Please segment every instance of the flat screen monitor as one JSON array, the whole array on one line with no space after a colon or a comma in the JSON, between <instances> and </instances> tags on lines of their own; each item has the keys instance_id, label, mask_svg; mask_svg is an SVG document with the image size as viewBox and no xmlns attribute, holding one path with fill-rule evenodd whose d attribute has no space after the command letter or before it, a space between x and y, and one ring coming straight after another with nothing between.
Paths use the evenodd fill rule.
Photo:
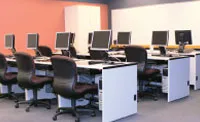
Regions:
<instances>
[{"instance_id":1,"label":"flat screen monitor","mask_svg":"<svg viewBox=\"0 0 200 122\"><path fill-rule=\"evenodd\" d=\"M57 32L56 37L56 41L55 48L59 50L69 50L70 40L71 33L69 32Z\"/></svg>"},{"instance_id":2,"label":"flat screen monitor","mask_svg":"<svg viewBox=\"0 0 200 122\"><path fill-rule=\"evenodd\" d=\"M93 35L92 31L91 33L88 34L88 44L91 44Z\"/></svg>"},{"instance_id":3,"label":"flat screen monitor","mask_svg":"<svg viewBox=\"0 0 200 122\"><path fill-rule=\"evenodd\" d=\"M168 45L169 35L169 31L153 31L152 34L152 45L163 46L167 46Z\"/></svg>"},{"instance_id":4,"label":"flat screen monitor","mask_svg":"<svg viewBox=\"0 0 200 122\"><path fill-rule=\"evenodd\" d=\"M175 33L175 40L177 45L179 45L181 43L192 44L192 34L191 30L176 30Z\"/></svg>"},{"instance_id":5,"label":"flat screen monitor","mask_svg":"<svg viewBox=\"0 0 200 122\"><path fill-rule=\"evenodd\" d=\"M127 44L125 45L131 44L131 32L118 32L118 37L117 38L118 44Z\"/></svg>"},{"instance_id":6,"label":"flat screen monitor","mask_svg":"<svg viewBox=\"0 0 200 122\"><path fill-rule=\"evenodd\" d=\"M27 48L30 49L37 49L38 48L39 34L37 33L29 33L27 36Z\"/></svg>"},{"instance_id":7,"label":"flat screen monitor","mask_svg":"<svg viewBox=\"0 0 200 122\"><path fill-rule=\"evenodd\" d=\"M94 31L92 41L91 50L97 50L108 51L110 47L111 41L111 37L112 33L111 35L111 30L104 30L100 31Z\"/></svg>"},{"instance_id":8,"label":"flat screen monitor","mask_svg":"<svg viewBox=\"0 0 200 122\"><path fill-rule=\"evenodd\" d=\"M5 39L5 48L8 49L14 49L15 47L15 38L14 34L6 34L5 37L4 41Z\"/></svg>"}]
</instances>

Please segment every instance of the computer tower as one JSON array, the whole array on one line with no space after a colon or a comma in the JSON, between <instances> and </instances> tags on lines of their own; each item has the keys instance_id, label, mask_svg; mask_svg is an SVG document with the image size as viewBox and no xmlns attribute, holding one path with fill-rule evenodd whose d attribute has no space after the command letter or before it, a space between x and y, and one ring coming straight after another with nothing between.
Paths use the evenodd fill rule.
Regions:
<instances>
[{"instance_id":1,"label":"computer tower","mask_svg":"<svg viewBox=\"0 0 200 122\"><path fill-rule=\"evenodd\" d=\"M162 92L164 93L168 93L168 68L164 68L163 70L162 83Z\"/></svg>"}]
</instances>

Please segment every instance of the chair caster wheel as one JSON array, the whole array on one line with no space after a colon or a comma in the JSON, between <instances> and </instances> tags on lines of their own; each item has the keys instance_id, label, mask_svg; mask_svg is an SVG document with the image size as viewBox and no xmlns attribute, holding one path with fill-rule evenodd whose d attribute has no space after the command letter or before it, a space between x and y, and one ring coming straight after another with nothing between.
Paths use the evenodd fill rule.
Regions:
<instances>
[{"instance_id":1,"label":"chair caster wheel","mask_svg":"<svg viewBox=\"0 0 200 122\"><path fill-rule=\"evenodd\" d=\"M30 111L28 107L25 111L28 112Z\"/></svg>"},{"instance_id":2,"label":"chair caster wheel","mask_svg":"<svg viewBox=\"0 0 200 122\"><path fill-rule=\"evenodd\" d=\"M76 117L75 122L80 122L80 120L81 119L77 118Z\"/></svg>"},{"instance_id":3,"label":"chair caster wheel","mask_svg":"<svg viewBox=\"0 0 200 122\"><path fill-rule=\"evenodd\" d=\"M51 106L48 106L47 109L51 109ZM56 112L57 114L57 111Z\"/></svg>"},{"instance_id":4,"label":"chair caster wheel","mask_svg":"<svg viewBox=\"0 0 200 122\"><path fill-rule=\"evenodd\" d=\"M74 118L76 116L73 112L72 115Z\"/></svg>"},{"instance_id":5,"label":"chair caster wheel","mask_svg":"<svg viewBox=\"0 0 200 122\"><path fill-rule=\"evenodd\" d=\"M95 117L96 115L96 113L94 112L92 112L91 117Z\"/></svg>"},{"instance_id":6,"label":"chair caster wheel","mask_svg":"<svg viewBox=\"0 0 200 122\"><path fill-rule=\"evenodd\" d=\"M19 104L17 104L16 103L15 108L19 108Z\"/></svg>"},{"instance_id":7,"label":"chair caster wheel","mask_svg":"<svg viewBox=\"0 0 200 122\"><path fill-rule=\"evenodd\" d=\"M59 113L60 111L61 110L56 110L56 113Z\"/></svg>"},{"instance_id":8,"label":"chair caster wheel","mask_svg":"<svg viewBox=\"0 0 200 122\"><path fill-rule=\"evenodd\" d=\"M54 120L52 121L56 121L57 119L57 117L55 115L52 119Z\"/></svg>"}]
</instances>

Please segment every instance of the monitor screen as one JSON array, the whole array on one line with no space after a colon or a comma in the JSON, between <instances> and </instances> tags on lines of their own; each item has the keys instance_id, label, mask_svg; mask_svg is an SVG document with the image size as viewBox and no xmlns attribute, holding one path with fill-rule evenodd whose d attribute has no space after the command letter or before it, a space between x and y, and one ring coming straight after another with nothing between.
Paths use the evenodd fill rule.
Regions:
<instances>
[{"instance_id":1,"label":"monitor screen","mask_svg":"<svg viewBox=\"0 0 200 122\"><path fill-rule=\"evenodd\" d=\"M88 44L91 44L93 35L92 31L91 33L88 34Z\"/></svg>"},{"instance_id":2,"label":"monitor screen","mask_svg":"<svg viewBox=\"0 0 200 122\"><path fill-rule=\"evenodd\" d=\"M192 44L192 34L191 30L176 30L175 33L175 38L176 44L179 44L179 42L185 43Z\"/></svg>"},{"instance_id":3,"label":"monitor screen","mask_svg":"<svg viewBox=\"0 0 200 122\"><path fill-rule=\"evenodd\" d=\"M15 48L14 43L15 45L15 38L14 34L6 34L5 37L5 48L8 49L14 49Z\"/></svg>"},{"instance_id":4,"label":"monitor screen","mask_svg":"<svg viewBox=\"0 0 200 122\"><path fill-rule=\"evenodd\" d=\"M152 45L165 46L169 45L168 44L169 35L169 31L153 31L152 34Z\"/></svg>"},{"instance_id":5,"label":"monitor screen","mask_svg":"<svg viewBox=\"0 0 200 122\"><path fill-rule=\"evenodd\" d=\"M37 49L38 45L39 35L36 33L29 33L28 35L27 44L27 48L30 49Z\"/></svg>"},{"instance_id":6,"label":"monitor screen","mask_svg":"<svg viewBox=\"0 0 200 122\"><path fill-rule=\"evenodd\" d=\"M70 37L70 35L71 37L70 32L58 32L56 38L56 47L54 48L61 50L69 50Z\"/></svg>"},{"instance_id":7,"label":"monitor screen","mask_svg":"<svg viewBox=\"0 0 200 122\"><path fill-rule=\"evenodd\" d=\"M103 31L94 31L93 35L92 42L91 50L101 50L108 51L110 47L111 37L111 30L107 30Z\"/></svg>"},{"instance_id":8,"label":"monitor screen","mask_svg":"<svg viewBox=\"0 0 200 122\"><path fill-rule=\"evenodd\" d=\"M118 39L117 37L118 44L127 44L127 45L131 43L131 32L118 32Z\"/></svg>"}]
</instances>

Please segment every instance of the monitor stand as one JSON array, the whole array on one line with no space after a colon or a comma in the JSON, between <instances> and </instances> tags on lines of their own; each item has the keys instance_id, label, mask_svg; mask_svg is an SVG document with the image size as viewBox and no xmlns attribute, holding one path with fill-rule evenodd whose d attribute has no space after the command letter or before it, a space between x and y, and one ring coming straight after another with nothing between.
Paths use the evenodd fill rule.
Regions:
<instances>
[{"instance_id":1,"label":"monitor stand","mask_svg":"<svg viewBox=\"0 0 200 122\"><path fill-rule=\"evenodd\" d=\"M179 42L179 46L178 53L184 53L184 50L187 43L185 43Z\"/></svg>"},{"instance_id":2,"label":"monitor stand","mask_svg":"<svg viewBox=\"0 0 200 122\"><path fill-rule=\"evenodd\" d=\"M13 49L10 49L13 55L16 53L16 49L15 48L11 48Z\"/></svg>"},{"instance_id":3,"label":"monitor stand","mask_svg":"<svg viewBox=\"0 0 200 122\"><path fill-rule=\"evenodd\" d=\"M71 57L71 54L69 50L61 50L63 56L66 56Z\"/></svg>"},{"instance_id":4,"label":"monitor stand","mask_svg":"<svg viewBox=\"0 0 200 122\"><path fill-rule=\"evenodd\" d=\"M166 48L163 46L159 46L160 54L162 56L166 56Z\"/></svg>"},{"instance_id":5,"label":"monitor stand","mask_svg":"<svg viewBox=\"0 0 200 122\"><path fill-rule=\"evenodd\" d=\"M38 49L34 49L36 57L42 57L43 56L39 50Z\"/></svg>"}]
</instances>

